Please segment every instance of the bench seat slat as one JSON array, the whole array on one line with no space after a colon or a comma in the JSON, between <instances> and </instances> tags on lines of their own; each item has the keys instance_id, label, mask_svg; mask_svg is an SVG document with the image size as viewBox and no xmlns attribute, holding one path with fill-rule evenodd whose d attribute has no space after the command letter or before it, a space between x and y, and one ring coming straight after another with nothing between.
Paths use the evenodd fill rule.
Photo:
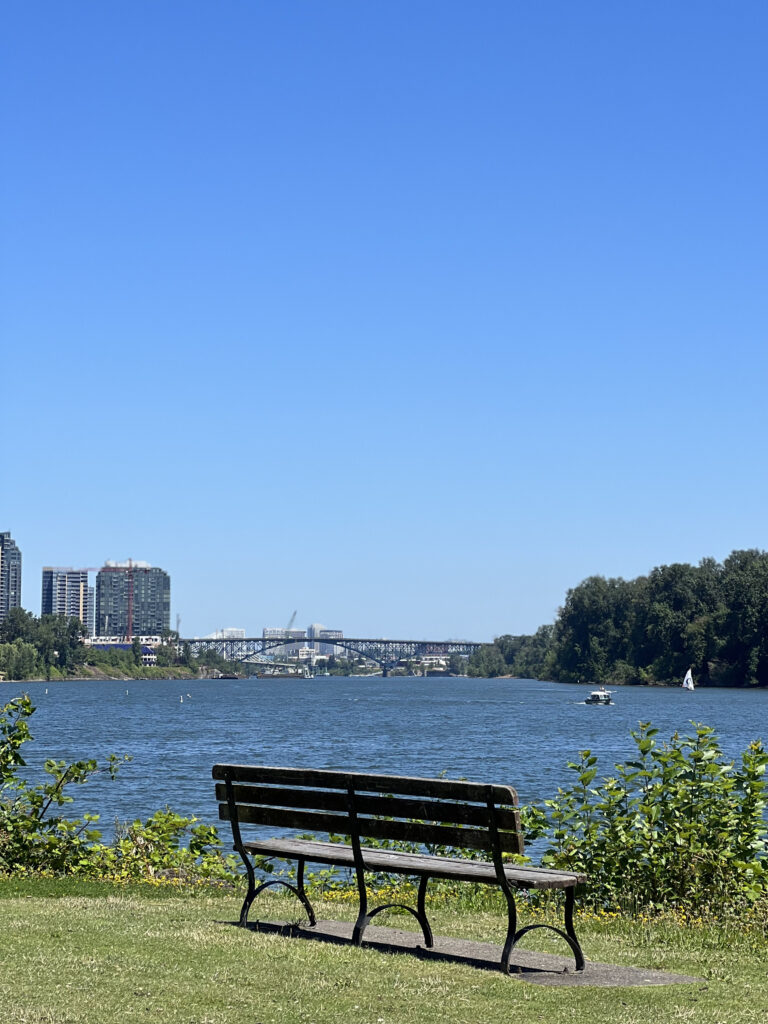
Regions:
<instances>
[{"instance_id":1,"label":"bench seat slat","mask_svg":"<svg viewBox=\"0 0 768 1024\"><path fill-rule=\"evenodd\" d=\"M462 848L488 849L488 830L428 824L419 822L358 817L358 827L360 835L368 838L411 842L422 845L443 845ZM318 831L343 835L349 832L350 818L345 815L257 805L237 805L237 813L240 824L255 824L271 827L296 829L307 832ZM501 849L506 852L520 853L520 836L517 832L499 831ZM230 821L228 804L219 804L219 816L221 820Z\"/></svg>"},{"instance_id":2,"label":"bench seat slat","mask_svg":"<svg viewBox=\"0 0 768 1024\"><path fill-rule=\"evenodd\" d=\"M309 786L345 790L352 784L357 792L377 792L475 802L485 802L491 794L495 803L516 806L518 802L516 792L512 786L487 785L470 781L397 776L302 768L290 768L266 766L216 764L212 767L212 775L215 780L225 781L228 775L235 782L270 784L285 786Z\"/></svg>"},{"instance_id":3,"label":"bench seat slat","mask_svg":"<svg viewBox=\"0 0 768 1024\"><path fill-rule=\"evenodd\" d=\"M485 805L382 795L355 795L355 809L362 815L417 819L425 821L488 827L490 813ZM282 788L259 785L233 784L234 801L239 805L261 805L329 811L346 814L348 810L348 796L346 792L331 790ZM520 831L519 811L508 807L497 807L495 813L497 828ZM227 800L226 784L217 782L215 789L217 798L221 803Z\"/></svg>"},{"instance_id":4,"label":"bench seat slat","mask_svg":"<svg viewBox=\"0 0 768 1024\"><path fill-rule=\"evenodd\" d=\"M431 877L491 884L498 884L493 863L417 854L407 854L363 847L362 851L366 869L395 874L427 875ZM341 844L302 840L279 839L245 842L244 847L251 853L268 857L295 859L303 856L307 861L354 868L353 848ZM564 889L586 881L586 874L515 865L507 865L504 873L513 886L525 889Z\"/></svg>"}]
</instances>

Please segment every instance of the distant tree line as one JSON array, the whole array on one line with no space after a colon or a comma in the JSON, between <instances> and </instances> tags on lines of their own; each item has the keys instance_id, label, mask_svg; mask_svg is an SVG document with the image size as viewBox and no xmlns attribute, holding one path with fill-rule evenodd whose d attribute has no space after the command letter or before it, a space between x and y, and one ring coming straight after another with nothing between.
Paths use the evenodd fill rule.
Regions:
<instances>
[{"instance_id":1,"label":"distant tree line","mask_svg":"<svg viewBox=\"0 0 768 1024\"><path fill-rule=\"evenodd\" d=\"M212 672L227 672L242 671L242 666L228 662L214 650L204 651L196 659L186 643L179 652L174 634L167 636L168 642L155 648L156 666L142 665L142 645L137 637L127 647L117 646L103 648L87 646L83 643L85 628L79 618L56 615L36 616L22 608L12 608L0 624L0 677L7 680L62 679L88 673L89 667L105 674L141 678L158 678L167 675L206 675Z\"/></svg>"},{"instance_id":2,"label":"distant tree line","mask_svg":"<svg viewBox=\"0 0 768 1024\"><path fill-rule=\"evenodd\" d=\"M680 563L654 568L648 575L629 580L591 576L569 591L553 626L543 626L532 636L501 636L469 658L469 675L489 677L504 675L572 682L659 684L679 683L690 666L698 685L768 686L768 553L753 549L734 551L722 564L708 557L695 566Z\"/></svg>"},{"instance_id":3,"label":"distant tree line","mask_svg":"<svg viewBox=\"0 0 768 1024\"><path fill-rule=\"evenodd\" d=\"M0 671L4 678L20 680L43 677L49 679L69 674L84 662L86 650L81 641L85 630L79 619L55 615L46 615L39 618L20 608L12 608L0 624Z\"/></svg>"}]
</instances>

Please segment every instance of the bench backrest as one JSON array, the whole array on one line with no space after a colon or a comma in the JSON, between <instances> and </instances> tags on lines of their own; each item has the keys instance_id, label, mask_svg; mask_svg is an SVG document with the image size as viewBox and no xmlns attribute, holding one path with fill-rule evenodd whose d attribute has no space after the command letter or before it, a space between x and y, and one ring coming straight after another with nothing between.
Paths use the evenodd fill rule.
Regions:
<instances>
[{"instance_id":1,"label":"bench backrest","mask_svg":"<svg viewBox=\"0 0 768 1024\"><path fill-rule=\"evenodd\" d=\"M523 854L523 842L516 791L510 786L484 784L459 780L419 778L310 769L216 764L213 768L220 819L240 823L336 835L354 834L368 839L402 841L422 845L491 850L493 833L497 834L500 851Z\"/></svg>"}]
</instances>

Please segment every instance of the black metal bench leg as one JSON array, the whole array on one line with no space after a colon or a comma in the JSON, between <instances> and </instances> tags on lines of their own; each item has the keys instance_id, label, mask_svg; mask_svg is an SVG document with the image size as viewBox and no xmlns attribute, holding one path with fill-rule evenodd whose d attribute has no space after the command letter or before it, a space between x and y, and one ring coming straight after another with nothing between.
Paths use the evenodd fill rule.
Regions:
<instances>
[{"instance_id":1,"label":"black metal bench leg","mask_svg":"<svg viewBox=\"0 0 768 1024\"><path fill-rule=\"evenodd\" d=\"M428 876L424 876L419 888L419 903L418 908L398 903L389 903L380 905L369 911L368 908L367 897L361 897L359 914L354 928L352 941L356 945L361 945L363 934L368 925L375 916L388 910L397 909L407 911L418 921L422 929L426 947L430 949L433 945L433 937L430 925L426 915L424 900Z\"/></svg>"},{"instance_id":2,"label":"black metal bench leg","mask_svg":"<svg viewBox=\"0 0 768 1024\"><path fill-rule=\"evenodd\" d=\"M306 895L304 884L304 874L305 858L300 858L297 865L297 882L296 893L304 906L309 919L309 923L312 928L316 923L316 917L312 906Z\"/></svg>"},{"instance_id":3,"label":"black metal bench leg","mask_svg":"<svg viewBox=\"0 0 768 1024\"><path fill-rule=\"evenodd\" d=\"M585 962L582 950L576 934L573 921L573 917L575 901L575 887L571 887L566 890L564 919L566 934L570 940L572 949L576 963L576 971L582 971L585 969Z\"/></svg>"},{"instance_id":4,"label":"black metal bench leg","mask_svg":"<svg viewBox=\"0 0 768 1024\"><path fill-rule=\"evenodd\" d=\"M364 879L362 872L358 871L357 875L359 898L359 910L357 919L354 926L352 940L353 944L359 946L362 941L363 934L369 922L367 893Z\"/></svg>"},{"instance_id":5,"label":"black metal bench leg","mask_svg":"<svg viewBox=\"0 0 768 1024\"><path fill-rule=\"evenodd\" d=\"M248 882L248 890L241 908L239 920L239 925L244 928L247 924L248 914L251 905L256 895L255 873L251 862L242 849L238 851L245 864Z\"/></svg>"},{"instance_id":6,"label":"black metal bench leg","mask_svg":"<svg viewBox=\"0 0 768 1024\"><path fill-rule=\"evenodd\" d=\"M432 931L426 913L426 892L430 875L422 875L420 881L417 900L417 918L421 926L424 937L426 948L432 948L434 944Z\"/></svg>"},{"instance_id":7,"label":"black metal bench leg","mask_svg":"<svg viewBox=\"0 0 768 1024\"><path fill-rule=\"evenodd\" d=\"M301 892L298 887L288 882L281 879L271 879L260 884L252 893L249 889L241 911L240 926L247 926L248 911L253 900L263 891L268 888L275 886L282 886L295 894L301 901L307 913L310 926L314 926L316 922L314 911L306 895Z\"/></svg>"},{"instance_id":8,"label":"black metal bench leg","mask_svg":"<svg viewBox=\"0 0 768 1024\"><path fill-rule=\"evenodd\" d=\"M503 890L507 902L508 912L508 926L507 933L501 959L501 964L502 970L506 973L510 973L510 959L517 937L517 918L516 905L513 893L508 888Z\"/></svg>"},{"instance_id":9,"label":"black metal bench leg","mask_svg":"<svg viewBox=\"0 0 768 1024\"><path fill-rule=\"evenodd\" d=\"M513 934L510 942L509 931L502 958L502 967L508 974L509 970L509 956L519 940L527 933L536 930L543 929L553 932L561 937L569 945L574 957L576 971L583 971L585 967L585 959L573 925L573 914L575 899L574 887L566 888L565 899L565 931L552 925L542 924L536 924L528 925L518 930ZM510 916L510 929L512 925L512 920Z\"/></svg>"},{"instance_id":10,"label":"black metal bench leg","mask_svg":"<svg viewBox=\"0 0 768 1024\"><path fill-rule=\"evenodd\" d=\"M281 879L273 879L262 883L257 887L255 881L255 872L249 858L245 855L244 851L240 851L246 868L248 883L248 890L241 908L238 926L247 927L250 907L257 896L265 889L278 885L285 887L295 894L302 904L308 916L310 926L314 926L316 921L314 910L306 894L304 886L304 858L299 858L297 866L297 882L295 886Z\"/></svg>"}]
</instances>

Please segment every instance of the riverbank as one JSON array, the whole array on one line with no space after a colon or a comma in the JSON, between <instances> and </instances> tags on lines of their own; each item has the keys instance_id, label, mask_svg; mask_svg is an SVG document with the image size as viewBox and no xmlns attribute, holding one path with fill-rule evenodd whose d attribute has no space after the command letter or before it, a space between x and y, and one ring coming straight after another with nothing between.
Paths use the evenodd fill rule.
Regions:
<instances>
[{"instance_id":1,"label":"riverbank","mask_svg":"<svg viewBox=\"0 0 768 1024\"><path fill-rule=\"evenodd\" d=\"M204 677L197 671L181 666L137 666L130 671L111 667L82 665L78 667L76 673L68 676L54 669L49 677L38 675L32 678L18 679L0 679L0 684L23 684L33 682L69 682L98 680L105 681L152 680L175 679L195 680Z\"/></svg>"},{"instance_id":2,"label":"riverbank","mask_svg":"<svg viewBox=\"0 0 768 1024\"><path fill-rule=\"evenodd\" d=\"M138 666L130 672L124 670L106 669L102 666L92 666L86 665L78 672L77 679L127 680L136 679L186 679L190 680L200 678L199 672L183 666Z\"/></svg>"}]
</instances>

